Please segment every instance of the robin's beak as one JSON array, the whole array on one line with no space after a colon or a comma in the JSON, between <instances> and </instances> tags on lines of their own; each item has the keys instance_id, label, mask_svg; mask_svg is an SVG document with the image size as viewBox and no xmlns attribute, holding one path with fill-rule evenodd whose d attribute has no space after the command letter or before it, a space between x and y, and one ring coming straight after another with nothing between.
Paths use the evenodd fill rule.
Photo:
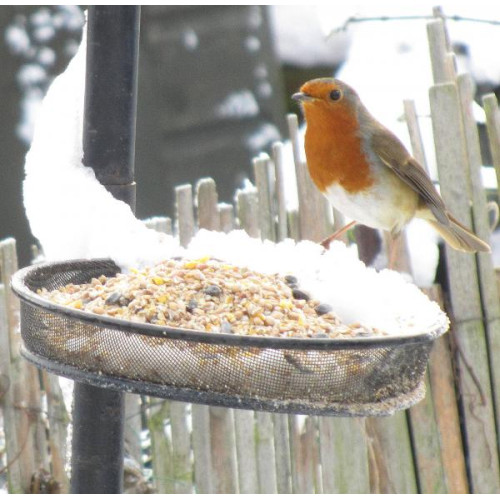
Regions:
<instances>
[{"instance_id":1,"label":"robin's beak","mask_svg":"<svg viewBox=\"0 0 500 500\"><path fill-rule=\"evenodd\" d=\"M313 100L314 98L311 96L302 92L299 92L292 95L292 99L293 99L299 102L304 102Z\"/></svg>"}]
</instances>

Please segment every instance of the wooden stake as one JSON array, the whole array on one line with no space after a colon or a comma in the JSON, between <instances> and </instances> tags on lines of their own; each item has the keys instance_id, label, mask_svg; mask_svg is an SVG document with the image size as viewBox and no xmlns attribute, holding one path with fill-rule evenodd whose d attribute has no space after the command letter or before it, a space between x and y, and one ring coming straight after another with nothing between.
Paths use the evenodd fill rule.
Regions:
<instances>
[{"instance_id":1,"label":"wooden stake","mask_svg":"<svg viewBox=\"0 0 500 500\"><path fill-rule=\"evenodd\" d=\"M456 338L461 354L459 361L460 372L459 383L462 400L471 480L471 491L475 493L500 492L500 475L488 364L488 360L479 285L474 256L446 248L452 308L454 313ZM456 218L467 226L471 227L471 213L470 213L467 157L458 90L454 83L434 85L430 91L430 100L437 161L441 183L441 193L449 210ZM477 419L480 411L481 418Z\"/></svg>"}]
</instances>

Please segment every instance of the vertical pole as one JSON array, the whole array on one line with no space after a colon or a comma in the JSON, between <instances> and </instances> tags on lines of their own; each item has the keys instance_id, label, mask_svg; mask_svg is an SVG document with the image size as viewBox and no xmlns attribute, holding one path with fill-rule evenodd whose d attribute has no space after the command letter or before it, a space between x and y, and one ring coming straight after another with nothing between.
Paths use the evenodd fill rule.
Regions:
<instances>
[{"instance_id":1,"label":"vertical pole","mask_svg":"<svg viewBox=\"0 0 500 500\"><path fill-rule=\"evenodd\" d=\"M134 153L140 6L90 6L88 13L88 29L84 129L83 134L84 164L93 167L99 181L117 198L128 203L135 211ZM121 493L123 488L124 393L76 382L74 393L71 493Z\"/></svg>"}]
</instances>

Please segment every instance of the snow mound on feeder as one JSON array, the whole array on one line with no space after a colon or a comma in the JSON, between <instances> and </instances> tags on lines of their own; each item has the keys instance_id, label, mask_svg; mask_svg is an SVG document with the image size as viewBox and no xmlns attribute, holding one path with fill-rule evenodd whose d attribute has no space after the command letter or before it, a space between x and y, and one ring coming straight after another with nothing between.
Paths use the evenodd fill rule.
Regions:
<instances>
[{"instance_id":1,"label":"snow mound on feeder","mask_svg":"<svg viewBox=\"0 0 500 500\"><path fill-rule=\"evenodd\" d=\"M264 241L249 237L244 231L233 231L227 234L201 230L193 239L184 253L186 257L194 259L208 255L238 266L245 267L263 273L293 274L298 280L300 289L309 293L313 297L332 306L335 313L346 323L359 323L364 326L377 328L392 335L416 334L436 331L448 323L448 319L437 304L431 300L413 284L406 281L402 275L394 271L387 270L379 271L367 267L358 259L355 247L346 247L342 242L334 241L328 251L324 252L323 247L310 241L295 242L289 239L279 243Z\"/></svg>"},{"instance_id":2,"label":"snow mound on feeder","mask_svg":"<svg viewBox=\"0 0 500 500\"><path fill-rule=\"evenodd\" d=\"M25 162L25 180L23 186L24 205L33 235L38 239L48 260L58 260L84 258L110 258L123 268L138 267L156 262L175 250L177 244L173 238L149 229L136 218L128 205L114 198L97 180L92 169L82 164L83 152L82 140L85 78L86 38L84 34L79 50L64 72L54 80L44 99L36 120L33 140Z\"/></svg>"}]
</instances>

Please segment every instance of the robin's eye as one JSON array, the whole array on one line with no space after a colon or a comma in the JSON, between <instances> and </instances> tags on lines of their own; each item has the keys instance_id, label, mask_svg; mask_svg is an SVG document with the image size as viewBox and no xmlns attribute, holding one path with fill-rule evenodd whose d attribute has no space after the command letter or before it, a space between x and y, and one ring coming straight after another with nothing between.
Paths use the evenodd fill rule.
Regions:
<instances>
[{"instance_id":1,"label":"robin's eye","mask_svg":"<svg viewBox=\"0 0 500 500\"><path fill-rule=\"evenodd\" d=\"M336 101L340 99L342 95L340 90L336 89L334 90L332 90L329 95L331 99L331 100Z\"/></svg>"}]
</instances>

